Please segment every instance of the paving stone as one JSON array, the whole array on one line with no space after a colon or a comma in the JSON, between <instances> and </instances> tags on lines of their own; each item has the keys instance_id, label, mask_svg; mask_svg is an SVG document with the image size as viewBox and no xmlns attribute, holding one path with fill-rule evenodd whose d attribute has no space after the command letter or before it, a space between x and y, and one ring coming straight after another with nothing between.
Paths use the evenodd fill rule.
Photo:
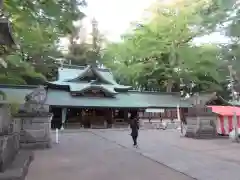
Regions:
<instances>
[{"instance_id":1,"label":"paving stone","mask_svg":"<svg viewBox=\"0 0 240 180\"><path fill-rule=\"evenodd\" d=\"M110 179L119 180L145 180L150 179L173 180L192 180L194 179L187 176L150 159L128 148L123 147L100 136L90 132L81 132L69 133L70 132L60 134L60 143L53 145L52 149L41 151L40 150L35 152L35 159L31 165L27 176L27 180L68 180L112 180ZM128 131L118 131L119 132L125 133ZM99 132L101 130L95 130Z\"/></svg>"},{"instance_id":2,"label":"paving stone","mask_svg":"<svg viewBox=\"0 0 240 180\"><path fill-rule=\"evenodd\" d=\"M234 145L227 140L195 140L186 138L182 139L173 131L159 131L155 130L147 131L140 131L139 141L140 149L133 149L131 146L131 140L126 131L125 133L114 131L106 131L93 131L94 134L97 134L112 142L115 142L123 146L131 149L143 155L166 165L176 170L184 173L199 180L225 180L229 178L232 179L240 179L240 158L234 158L239 155L237 153L236 156L231 156L231 151L228 153L230 149L234 152L237 152L239 148L239 143L238 145L234 144ZM221 154L218 153L222 150Z\"/></svg>"}]
</instances>

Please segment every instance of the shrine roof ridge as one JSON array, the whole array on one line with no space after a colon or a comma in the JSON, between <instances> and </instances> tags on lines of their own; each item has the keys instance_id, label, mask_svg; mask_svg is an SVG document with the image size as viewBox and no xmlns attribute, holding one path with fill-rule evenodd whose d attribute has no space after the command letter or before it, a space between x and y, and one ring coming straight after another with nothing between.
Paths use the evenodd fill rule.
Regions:
<instances>
[{"instance_id":1,"label":"shrine roof ridge","mask_svg":"<svg viewBox=\"0 0 240 180\"><path fill-rule=\"evenodd\" d=\"M180 95L180 92L169 92L155 91L148 91L134 90L128 90L128 92L132 93L130 92L135 93L133 92L140 93L148 93L149 95L149 93L153 94L157 94L172 95Z\"/></svg>"},{"instance_id":2,"label":"shrine roof ridge","mask_svg":"<svg viewBox=\"0 0 240 180\"><path fill-rule=\"evenodd\" d=\"M178 104L181 107L190 107L192 106L190 102L182 99L179 93L173 92L171 93L167 92L145 91L140 91L134 90L126 92L120 92L115 95L115 98L100 98L90 97L74 96L66 90L58 89L51 89L51 88L47 90L47 100L46 105L59 106L64 106L69 107L67 106L84 107L108 107L131 108L176 108ZM6 94L7 98L9 102L16 102L16 98L20 103L24 103L26 95L32 92L36 88L40 86L24 85L0 85L0 91Z\"/></svg>"},{"instance_id":3,"label":"shrine roof ridge","mask_svg":"<svg viewBox=\"0 0 240 180\"><path fill-rule=\"evenodd\" d=\"M83 66L75 65L63 64L62 67L58 67L61 68L76 69L84 70L86 68L90 66L90 65ZM94 67L96 70L104 72L110 72L112 71L108 68L104 68Z\"/></svg>"},{"instance_id":4,"label":"shrine roof ridge","mask_svg":"<svg viewBox=\"0 0 240 180\"><path fill-rule=\"evenodd\" d=\"M25 89L34 89L39 87L39 85L22 85L6 84L0 84L0 88L10 88L23 89L27 88ZM180 92L171 92L155 91L149 91L133 90L128 90L128 92L133 93L147 93L156 94L171 95L180 95ZM42 85L45 87L47 87L47 85ZM124 93L126 92L122 92L120 93Z\"/></svg>"},{"instance_id":5,"label":"shrine roof ridge","mask_svg":"<svg viewBox=\"0 0 240 180\"><path fill-rule=\"evenodd\" d=\"M217 96L217 92L215 91L200 91L202 92L197 92L192 95L195 95L199 94L200 96L203 95L208 95L216 93Z\"/></svg>"}]
</instances>

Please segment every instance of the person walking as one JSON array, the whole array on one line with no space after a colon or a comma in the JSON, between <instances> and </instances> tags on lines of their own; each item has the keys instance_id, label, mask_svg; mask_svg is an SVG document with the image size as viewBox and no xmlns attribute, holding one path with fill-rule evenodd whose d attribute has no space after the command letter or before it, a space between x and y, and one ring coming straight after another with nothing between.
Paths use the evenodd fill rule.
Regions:
<instances>
[{"instance_id":1,"label":"person walking","mask_svg":"<svg viewBox=\"0 0 240 180\"><path fill-rule=\"evenodd\" d=\"M134 143L133 146L137 148L138 146L137 140L138 136L139 124L138 114L137 111L135 111L131 113L130 120L131 136L132 136L133 142Z\"/></svg>"}]
</instances>

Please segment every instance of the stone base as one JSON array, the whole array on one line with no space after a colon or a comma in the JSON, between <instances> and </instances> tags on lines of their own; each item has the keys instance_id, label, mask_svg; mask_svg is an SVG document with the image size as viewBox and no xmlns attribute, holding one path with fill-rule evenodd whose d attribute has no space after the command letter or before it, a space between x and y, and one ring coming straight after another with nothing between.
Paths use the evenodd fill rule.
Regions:
<instances>
[{"instance_id":1,"label":"stone base","mask_svg":"<svg viewBox=\"0 0 240 180\"><path fill-rule=\"evenodd\" d=\"M52 143L50 142L36 142L32 143L20 143L20 148L25 149L29 149L33 150L40 149L45 149L50 148L52 147Z\"/></svg>"},{"instance_id":2,"label":"stone base","mask_svg":"<svg viewBox=\"0 0 240 180\"><path fill-rule=\"evenodd\" d=\"M0 180L24 180L28 172L28 169L31 162L34 158L33 152L31 151L27 151L21 150L23 151L19 151L19 152L16 156L13 162L5 172L0 173Z\"/></svg>"},{"instance_id":3,"label":"stone base","mask_svg":"<svg viewBox=\"0 0 240 180\"><path fill-rule=\"evenodd\" d=\"M32 149L36 149L37 147L42 148L42 147L46 148L47 147L51 147L51 143L50 126L52 115L50 114L39 116L37 116L33 117L28 115L30 114L19 114L19 116L15 117L15 121L20 121L22 124L22 126L20 130L19 129L20 135L20 146L23 148Z\"/></svg>"},{"instance_id":4,"label":"stone base","mask_svg":"<svg viewBox=\"0 0 240 180\"><path fill-rule=\"evenodd\" d=\"M217 138L217 134L215 130L213 129L215 128L208 127L210 128L200 129L196 132L192 131L191 131L188 129L186 130L185 137L197 139L212 139Z\"/></svg>"},{"instance_id":5,"label":"stone base","mask_svg":"<svg viewBox=\"0 0 240 180\"><path fill-rule=\"evenodd\" d=\"M187 117L187 123L185 137L193 138L198 139L212 139L217 137L216 127L215 125L215 121L216 117L214 116L204 116L202 117Z\"/></svg>"}]
</instances>

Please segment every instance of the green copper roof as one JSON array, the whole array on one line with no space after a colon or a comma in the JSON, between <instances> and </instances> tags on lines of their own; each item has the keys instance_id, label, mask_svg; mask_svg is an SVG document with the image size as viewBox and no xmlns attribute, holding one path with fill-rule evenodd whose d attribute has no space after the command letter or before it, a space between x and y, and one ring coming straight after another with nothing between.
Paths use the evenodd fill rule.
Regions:
<instances>
[{"instance_id":1,"label":"green copper roof","mask_svg":"<svg viewBox=\"0 0 240 180\"><path fill-rule=\"evenodd\" d=\"M91 97L73 96L67 91L59 90L55 90L49 89L47 95L47 99L46 104L50 105L70 107L76 106L77 107L98 107L133 108L176 108L178 104L182 107L189 107L192 105L187 101L181 100L178 94L170 93L145 92L129 91L131 92L119 93L114 96L116 97ZM16 102L20 103L24 103L24 97L29 93L33 91L37 87L23 86L16 86L12 87L5 85L6 87L0 86L0 90L6 94L8 101L16 103Z\"/></svg>"},{"instance_id":2,"label":"green copper roof","mask_svg":"<svg viewBox=\"0 0 240 180\"><path fill-rule=\"evenodd\" d=\"M64 68L66 67L62 67L58 68L58 80L59 82L63 82L68 80L76 78L83 73L83 72L85 68L86 67L80 66L79 67L67 68L69 67Z\"/></svg>"},{"instance_id":3,"label":"green copper roof","mask_svg":"<svg viewBox=\"0 0 240 180\"><path fill-rule=\"evenodd\" d=\"M118 84L115 80L112 74L109 70L94 69L93 68L93 72L95 72L95 73L98 77L104 81L109 83L110 84L114 85L118 85Z\"/></svg>"},{"instance_id":4,"label":"green copper roof","mask_svg":"<svg viewBox=\"0 0 240 180\"><path fill-rule=\"evenodd\" d=\"M86 90L95 89L96 89L102 90L109 93L116 94L115 88L118 88L120 85L115 86L111 85L100 84L84 83L80 83L60 82L57 84L61 84L63 86L68 86L71 92L78 92L80 93Z\"/></svg>"},{"instance_id":5,"label":"green copper roof","mask_svg":"<svg viewBox=\"0 0 240 180\"><path fill-rule=\"evenodd\" d=\"M106 86L103 88L108 89L123 89L127 90L131 89L131 86L129 86L119 85L115 80L111 72L107 69L103 69L90 66L83 67L81 66L70 66L66 67L62 67L58 69L58 80L53 82L48 82L48 84L50 84L58 86L69 86L70 90L74 89L75 90L79 89L79 92L83 87L81 86L89 86L95 82L90 82L82 81L83 78L89 75L90 75L94 76L98 78L102 86ZM109 86L111 85L112 87Z\"/></svg>"},{"instance_id":6,"label":"green copper roof","mask_svg":"<svg viewBox=\"0 0 240 180\"><path fill-rule=\"evenodd\" d=\"M48 98L47 103L52 105L61 106L68 106L91 107L108 107L131 108L140 108L157 107L161 108L165 107L169 108L173 108L177 107L178 103L181 107L188 107L191 105L186 101L181 101L179 96L171 94L164 93L146 92L138 92L134 91L116 94L114 98L89 97L73 97L69 92L57 90L49 90L48 93Z\"/></svg>"},{"instance_id":7,"label":"green copper roof","mask_svg":"<svg viewBox=\"0 0 240 180\"><path fill-rule=\"evenodd\" d=\"M62 106L69 107L67 106L88 107L107 107L132 108L144 108L145 106L136 99L129 99L130 96L127 94L118 94L114 97L113 98L91 97L80 97L71 96L70 92L63 91L49 90L48 93L48 98L46 103L49 104L57 106ZM61 96L61 99L55 100L55 98Z\"/></svg>"},{"instance_id":8,"label":"green copper roof","mask_svg":"<svg viewBox=\"0 0 240 180\"><path fill-rule=\"evenodd\" d=\"M98 89L111 94L116 94L117 92L115 91L113 86L111 85L102 85L86 84L73 84L75 85L70 85L70 91L73 92L81 92L79 93L89 90L94 89Z\"/></svg>"},{"instance_id":9,"label":"green copper roof","mask_svg":"<svg viewBox=\"0 0 240 180\"><path fill-rule=\"evenodd\" d=\"M115 81L113 76L111 72L107 69L103 69L90 66L83 67L81 66L74 66L74 68L66 68L62 67L58 69L59 76L58 81L61 82L77 82L81 81L82 78L88 74L90 74L90 73L97 76L98 77L103 81L106 83L114 85L118 83Z\"/></svg>"}]
</instances>

